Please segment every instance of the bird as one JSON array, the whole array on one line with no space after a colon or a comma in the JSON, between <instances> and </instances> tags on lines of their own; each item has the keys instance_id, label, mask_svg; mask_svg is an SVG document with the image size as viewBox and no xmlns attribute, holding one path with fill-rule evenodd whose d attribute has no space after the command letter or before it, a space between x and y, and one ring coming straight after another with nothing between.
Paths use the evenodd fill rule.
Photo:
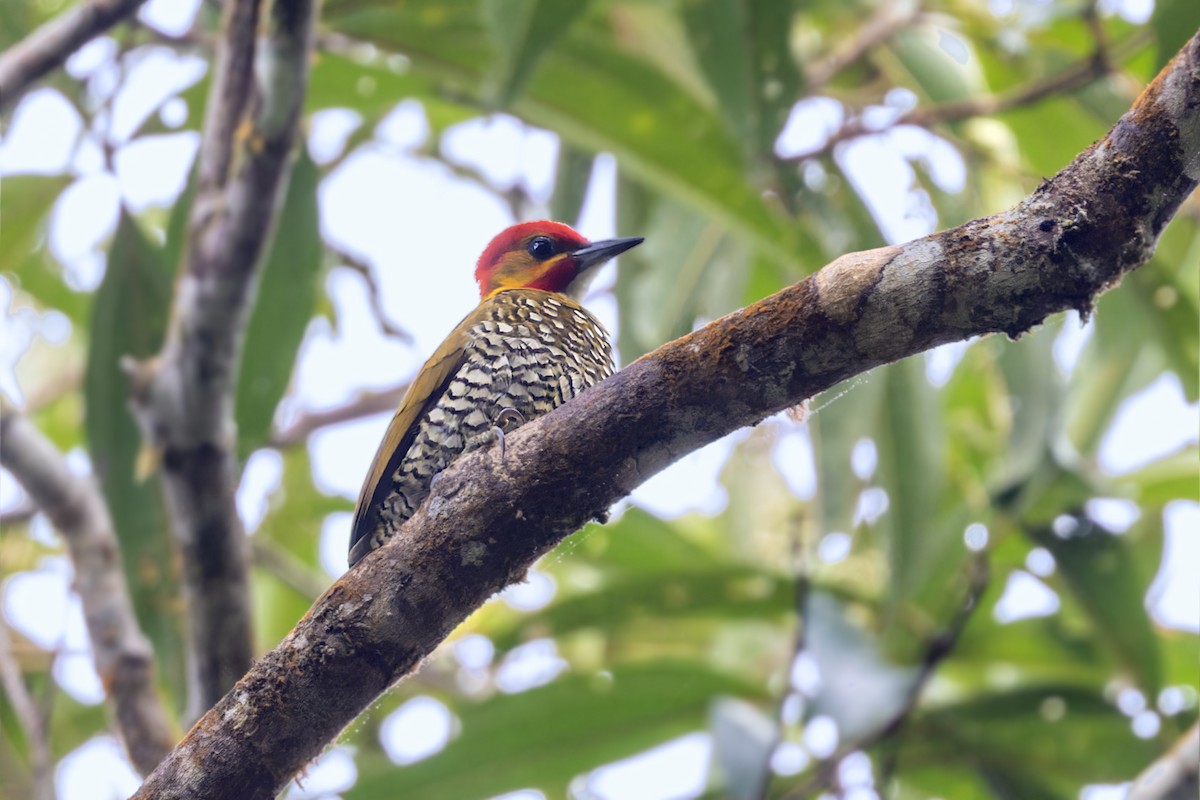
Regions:
<instances>
[{"instance_id":1,"label":"bird","mask_svg":"<svg viewBox=\"0 0 1200 800\"><path fill-rule=\"evenodd\" d=\"M504 458L504 434L554 409L613 373L614 365L609 335L598 320L579 303L600 265L643 242L642 236L591 242L566 224L544 220L512 225L493 238L477 261L475 272L481 302L449 334L416 375L393 416L368 471L359 496L352 525L348 560L351 567L394 535L428 495L433 479L461 454L496 441Z\"/></svg>"}]
</instances>

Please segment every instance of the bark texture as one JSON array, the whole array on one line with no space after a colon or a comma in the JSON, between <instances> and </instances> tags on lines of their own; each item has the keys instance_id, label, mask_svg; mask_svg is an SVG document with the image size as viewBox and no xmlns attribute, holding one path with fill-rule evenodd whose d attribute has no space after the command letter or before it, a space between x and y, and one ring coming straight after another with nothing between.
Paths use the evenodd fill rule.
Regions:
<instances>
[{"instance_id":1,"label":"bark texture","mask_svg":"<svg viewBox=\"0 0 1200 800\"><path fill-rule=\"evenodd\" d=\"M146 0L93 0L79 4L41 26L24 39L0 54L0 110L8 108L35 82L53 70L63 65L69 56L91 39L101 34L135 12Z\"/></svg>"},{"instance_id":2,"label":"bark texture","mask_svg":"<svg viewBox=\"0 0 1200 800\"><path fill-rule=\"evenodd\" d=\"M1012 210L899 246L846 255L802 282L662 347L555 411L509 435L502 463L495 447L473 452L443 472L427 502L395 537L331 587L277 648L263 658L197 725L137 793L142 798L222 797L269 798L387 688L417 666L466 616L507 584L520 580L534 560L667 464L739 427L751 425L867 369L949 342L996 331L1016 336L1069 307L1089 312L1097 296L1149 258L1160 231L1200 180L1200 35L1196 36L1106 136Z\"/></svg>"},{"instance_id":3,"label":"bark texture","mask_svg":"<svg viewBox=\"0 0 1200 800\"><path fill-rule=\"evenodd\" d=\"M1128 800L1190 800L1200 794L1200 723L1196 723L1186 732L1164 756L1154 762L1134 781L1129 790Z\"/></svg>"},{"instance_id":4,"label":"bark texture","mask_svg":"<svg viewBox=\"0 0 1200 800\"><path fill-rule=\"evenodd\" d=\"M233 498L238 472L232 404L245 324L256 292L259 267L286 185L307 79L316 0L275 0L262 21L267 35L260 40L261 0L230 0L225 3L221 39L201 147L196 192L189 220L189 237L174 300L171 323L162 352L150 362L127 365L133 376L135 414L144 438L161 452L162 478L172 530L180 546L189 627L192 719L214 704L251 665L252 629L249 583L250 553Z\"/></svg>"},{"instance_id":5,"label":"bark texture","mask_svg":"<svg viewBox=\"0 0 1200 800\"><path fill-rule=\"evenodd\" d=\"M75 475L51 442L28 420L4 401L0 430L0 464L9 469L64 538L74 571L73 589L79 594L93 650L94 664L116 717L116 725L135 769L148 775L170 750L177 735L157 690L152 646L138 625L120 560L119 545L106 504L92 479Z\"/></svg>"}]
</instances>

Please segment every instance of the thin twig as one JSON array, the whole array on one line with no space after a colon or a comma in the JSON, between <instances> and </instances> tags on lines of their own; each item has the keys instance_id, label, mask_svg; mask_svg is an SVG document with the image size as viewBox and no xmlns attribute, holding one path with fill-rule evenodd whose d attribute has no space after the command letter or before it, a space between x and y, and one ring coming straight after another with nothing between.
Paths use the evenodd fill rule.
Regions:
<instances>
[{"instance_id":1,"label":"thin twig","mask_svg":"<svg viewBox=\"0 0 1200 800\"><path fill-rule=\"evenodd\" d=\"M793 611L796 616L793 644L789 666L789 677L796 662L804 652L807 646L809 626L806 616L806 611L812 591L812 579L809 559L810 551L804 540L805 516L802 510L798 510L790 526L791 559L794 575ZM784 711L787 701L798 692L789 679L777 705L776 720L778 735L772 751L784 741L783 731L787 725ZM775 776L768 758L757 795L760 800L767 800Z\"/></svg>"},{"instance_id":2,"label":"thin twig","mask_svg":"<svg viewBox=\"0 0 1200 800\"><path fill-rule=\"evenodd\" d=\"M119 41L113 60L115 77L109 90L100 107L98 114L94 113L89 115L89 123L94 125L97 115L103 120L103 130L95 130L107 171L112 174L117 174L115 159L118 146L113 133L116 123L116 116L114 112L116 100L126 86L130 73L128 62L128 56L132 50L136 26L129 26Z\"/></svg>"},{"instance_id":3,"label":"thin twig","mask_svg":"<svg viewBox=\"0 0 1200 800\"><path fill-rule=\"evenodd\" d=\"M969 562L967 594L954 617L940 634L928 643L917 673L907 691L902 705L881 725L863 737L842 745L830 756L818 764L812 777L785 795L786 798L806 798L831 785L841 761L854 752L867 750L896 736L903 728L917 707L925 689L940 664L952 651L979 603L989 583L986 555L979 554Z\"/></svg>"},{"instance_id":4,"label":"thin twig","mask_svg":"<svg viewBox=\"0 0 1200 800\"><path fill-rule=\"evenodd\" d=\"M441 139L436 138L429 144L427 156L442 164L455 175L477 185L482 189L494 195L508 206L509 213L514 220L525 219L529 209L534 206L533 199L520 181L515 181L507 188L498 187L480 168L453 159L444 152Z\"/></svg>"},{"instance_id":5,"label":"thin twig","mask_svg":"<svg viewBox=\"0 0 1200 800\"><path fill-rule=\"evenodd\" d=\"M76 392L82 385L84 374L84 367L82 363L72 362L68 367L47 380L40 382L26 393L23 404L26 415L33 415L65 396Z\"/></svg>"},{"instance_id":6,"label":"thin twig","mask_svg":"<svg viewBox=\"0 0 1200 800\"><path fill-rule=\"evenodd\" d=\"M0 109L8 108L35 82L61 65L86 42L101 34L135 12L146 0L93 0L75 6L44 24L23 39L0 54Z\"/></svg>"},{"instance_id":7,"label":"thin twig","mask_svg":"<svg viewBox=\"0 0 1200 800\"><path fill-rule=\"evenodd\" d=\"M0 512L0 530L12 525L17 525L27 523L37 512L37 506L26 498L16 505L10 508Z\"/></svg>"},{"instance_id":8,"label":"thin twig","mask_svg":"<svg viewBox=\"0 0 1200 800\"><path fill-rule=\"evenodd\" d=\"M1114 66L1109 55L1108 46L1108 38L1099 11L1099 0L1090 0L1082 12L1082 17L1092 36L1095 44L1093 55L1093 59L1096 63L1098 68L1107 73L1113 71Z\"/></svg>"},{"instance_id":9,"label":"thin twig","mask_svg":"<svg viewBox=\"0 0 1200 800\"><path fill-rule=\"evenodd\" d=\"M406 382L388 389L373 391L365 391L346 404L328 410L301 412L291 424L273 434L268 445L277 448L285 448L304 443L312 433L326 427L394 410L399 404L410 384Z\"/></svg>"},{"instance_id":10,"label":"thin twig","mask_svg":"<svg viewBox=\"0 0 1200 800\"><path fill-rule=\"evenodd\" d=\"M14 476L63 536L74 568L74 590L79 594L92 644L95 667L115 709L117 725L134 766L144 774L149 773L175 743L173 727L157 691L152 647L137 623L121 564L118 543L107 508L93 481L75 475L51 442L5 400L0 424L0 461Z\"/></svg>"},{"instance_id":11,"label":"thin twig","mask_svg":"<svg viewBox=\"0 0 1200 800\"><path fill-rule=\"evenodd\" d=\"M54 794L52 764L43 720L23 678L19 664L14 658L7 624L0 619L0 684L9 700L9 704L26 739L32 771L34 800L52 800Z\"/></svg>"},{"instance_id":12,"label":"thin twig","mask_svg":"<svg viewBox=\"0 0 1200 800\"><path fill-rule=\"evenodd\" d=\"M260 537L256 536L251 538L251 544L255 565L267 571L310 601L315 600L328 588L330 580L287 551Z\"/></svg>"},{"instance_id":13,"label":"thin twig","mask_svg":"<svg viewBox=\"0 0 1200 800\"><path fill-rule=\"evenodd\" d=\"M1200 723L1196 723L1177 740L1170 750L1140 774L1129 790L1128 800L1191 800L1197 797L1200 784Z\"/></svg>"},{"instance_id":14,"label":"thin twig","mask_svg":"<svg viewBox=\"0 0 1200 800\"><path fill-rule=\"evenodd\" d=\"M885 127L869 127L861 116L851 117L819 146L808 151L787 156L783 161L796 162L828 155L840 143L867 135L878 135L898 126L909 125L927 128L975 117L993 115L1035 104L1047 98L1081 88L1109 73L1108 59L1093 56L1077 63L1054 75L999 94L915 108L901 114ZM1125 40L1119 49L1123 55L1145 41L1146 35L1134 34Z\"/></svg>"},{"instance_id":15,"label":"thin twig","mask_svg":"<svg viewBox=\"0 0 1200 800\"><path fill-rule=\"evenodd\" d=\"M853 38L842 40L834 50L806 67L805 76L808 94L815 94L845 69L856 62L872 49L889 40L919 17L921 12L921 3L914 0L886 0L858 30Z\"/></svg>"},{"instance_id":16,"label":"thin twig","mask_svg":"<svg viewBox=\"0 0 1200 800\"><path fill-rule=\"evenodd\" d=\"M342 249L327 244L327 248L334 256L340 265L353 271L361 277L367 289L369 305L379 327L386 336L395 338L409 345L414 341L411 334L390 320L383 307L381 290L373 267L362 259Z\"/></svg>"}]
</instances>

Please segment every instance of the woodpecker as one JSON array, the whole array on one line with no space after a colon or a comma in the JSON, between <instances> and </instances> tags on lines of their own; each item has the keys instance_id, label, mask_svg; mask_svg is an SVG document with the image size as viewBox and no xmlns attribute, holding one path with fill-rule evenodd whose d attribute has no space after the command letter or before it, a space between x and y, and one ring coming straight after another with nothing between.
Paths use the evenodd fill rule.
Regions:
<instances>
[{"instance_id":1,"label":"woodpecker","mask_svg":"<svg viewBox=\"0 0 1200 800\"><path fill-rule=\"evenodd\" d=\"M475 272L482 302L457 325L420 370L394 414L365 479L354 516L348 562L352 566L396 532L427 497L432 479L460 455L497 439L503 449L504 434L562 404L611 374L614 366L608 334L598 320L578 303L600 265L644 241L639 237L590 242L568 226L547 220L512 225L494 238L478 260Z\"/></svg>"}]
</instances>

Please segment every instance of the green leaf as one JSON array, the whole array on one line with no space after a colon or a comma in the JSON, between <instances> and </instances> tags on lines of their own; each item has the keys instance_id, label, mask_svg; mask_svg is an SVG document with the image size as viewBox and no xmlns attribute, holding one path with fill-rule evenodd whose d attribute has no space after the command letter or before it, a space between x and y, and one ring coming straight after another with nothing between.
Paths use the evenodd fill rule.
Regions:
<instances>
[{"instance_id":1,"label":"green leaf","mask_svg":"<svg viewBox=\"0 0 1200 800\"><path fill-rule=\"evenodd\" d=\"M73 289L66 283L61 267L50 255L44 241L46 225L51 211L58 198L71 182L71 176L12 175L4 176L0 196L0 271L10 274L17 288L27 293L44 307L60 310L75 323L81 323L87 318L88 296Z\"/></svg>"},{"instance_id":2,"label":"green leaf","mask_svg":"<svg viewBox=\"0 0 1200 800\"><path fill-rule=\"evenodd\" d=\"M567 784L577 775L689 731L703 729L710 701L723 695L762 699L765 690L695 664L676 662L650 662L613 667L610 673L566 675L550 684L517 694L497 694L482 702L455 708L462 731L441 753L406 767L395 767L380 755L366 754L359 757L360 780L345 796L357 799L406 796L459 798L487 797L523 788L540 788L550 797L565 797Z\"/></svg>"},{"instance_id":3,"label":"green leaf","mask_svg":"<svg viewBox=\"0 0 1200 800\"><path fill-rule=\"evenodd\" d=\"M813 443L818 485L815 501L819 536L834 532L851 533L854 529L854 520L858 497L864 485L851 469L851 454L854 446L861 438L868 437L872 431L863 421L877 418L886 388L880 372L876 370L833 388L810 401L811 410L808 420Z\"/></svg>"},{"instance_id":4,"label":"green leaf","mask_svg":"<svg viewBox=\"0 0 1200 800\"><path fill-rule=\"evenodd\" d=\"M1036 775L1027 773L1023 774L1011 772L1007 770L986 767L979 770L981 776L997 800L1072 800L1074 794L1068 791L1060 791L1053 788Z\"/></svg>"},{"instance_id":5,"label":"green leaf","mask_svg":"<svg viewBox=\"0 0 1200 800\"><path fill-rule=\"evenodd\" d=\"M485 91L495 107L506 108L522 92L547 50L561 41L568 27L580 16L587 6L586 0L573 0L569 3L558 0L482 0L483 16L498 47L496 61L488 76L489 86Z\"/></svg>"},{"instance_id":6,"label":"green leaf","mask_svg":"<svg viewBox=\"0 0 1200 800\"><path fill-rule=\"evenodd\" d=\"M314 312L323 247L320 236L317 198L318 170L303 148L293 168L286 195L266 257L254 306L248 322L235 399L235 414L238 430L238 449L240 458L245 459L251 452L267 443L275 410L287 388L308 322Z\"/></svg>"},{"instance_id":7,"label":"green leaf","mask_svg":"<svg viewBox=\"0 0 1200 800\"><path fill-rule=\"evenodd\" d=\"M362 115L368 136L373 125L405 98L417 98L423 104L434 132L478 115L478 108L459 103L454 97L439 92L428 74L413 71L406 63L382 58L377 55L354 57L322 49L311 66L304 108L305 114L329 108L348 108ZM198 129L204 117L204 110L211 87L210 74L177 95L186 102L190 113L185 128ZM159 115L151 114L137 131L136 136L173 130L163 125Z\"/></svg>"},{"instance_id":8,"label":"green leaf","mask_svg":"<svg viewBox=\"0 0 1200 800\"><path fill-rule=\"evenodd\" d=\"M1095 636L1114 652L1118 660L1149 696L1154 697L1161 686L1161 661L1156 633L1142 600L1158 562L1158 552L1161 548L1161 527L1156 523L1157 533L1147 533L1136 543L1125 536L1114 535L1081 516L1073 533L1065 537L1045 529L1032 532L1033 539L1053 554L1063 582L1093 623ZM1136 550L1151 547L1153 553L1138 554Z\"/></svg>"},{"instance_id":9,"label":"green leaf","mask_svg":"<svg viewBox=\"0 0 1200 800\"><path fill-rule=\"evenodd\" d=\"M936 797L947 798L972 798L978 800L993 800L990 796L988 786L975 770L965 767L943 764L915 767L903 763L898 775L893 776L893 784L895 788L894 800L929 800Z\"/></svg>"},{"instance_id":10,"label":"green leaf","mask_svg":"<svg viewBox=\"0 0 1200 800\"><path fill-rule=\"evenodd\" d=\"M1149 384L1161 371L1163 365L1160 353L1143 336L1131 336L1130 331L1143 330L1144 313L1132 291L1112 291L1102 296L1096 310L1094 334L1085 346L1070 381L1066 409L1066 428L1069 439L1084 457L1094 456L1105 431L1125 398Z\"/></svg>"},{"instance_id":11,"label":"green leaf","mask_svg":"<svg viewBox=\"0 0 1200 800\"><path fill-rule=\"evenodd\" d=\"M187 183L172 207L166 223L164 235L163 260L170 270L177 271L181 268L183 256L187 241L190 212L196 189L197 167L193 162Z\"/></svg>"},{"instance_id":12,"label":"green leaf","mask_svg":"<svg viewBox=\"0 0 1200 800\"><path fill-rule=\"evenodd\" d=\"M962 63L952 54L963 40L940 28L910 26L899 31L890 43L891 49L905 72L925 96L935 103L948 103L979 96L985 91L981 69L971 50L967 48L966 61Z\"/></svg>"},{"instance_id":13,"label":"green leaf","mask_svg":"<svg viewBox=\"0 0 1200 800\"><path fill-rule=\"evenodd\" d=\"M872 211L858 191L854 188L855 182L833 158L821 161L830 182L844 181L845 191L814 190L804 186L798 187L794 193L797 198L796 204L803 208L806 216L816 217L819 221L815 227L815 234L827 254L838 255L850 251L880 247L888 244Z\"/></svg>"},{"instance_id":14,"label":"green leaf","mask_svg":"<svg viewBox=\"0 0 1200 800\"><path fill-rule=\"evenodd\" d=\"M747 243L800 272L805 269L801 254L819 251L806 231L764 202L760 192L749 182L736 144L725 135L718 120L679 91L657 72L592 38L574 37L569 45L551 53L516 110L533 123L551 128L584 149L614 152L624 170L745 237Z\"/></svg>"},{"instance_id":15,"label":"green leaf","mask_svg":"<svg viewBox=\"0 0 1200 800\"><path fill-rule=\"evenodd\" d=\"M916 669L890 663L884 654L877 638L852 621L847 605L822 590L810 593L804 614L806 648L815 660L821 683L808 715L828 714L837 722L839 736L846 741L856 740L883 725L903 707L907 693L916 675Z\"/></svg>"},{"instance_id":16,"label":"green leaf","mask_svg":"<svg viewBox=\"0 0 1200 800\"><path fill-rule=\"evenodd\" d=\"M722 542L715 543L714 548L708 548L694 536L689 536L676 524L672 524L636 507L629 507L617 519L605 526L592 526L578 533L575 538L582 539L578 547L591 565L613 575L651 575L666 572L703 570L721 566L726 560Z\"/></svg>"},{"instance_id":17,"label":"green leaf","mask_svg":"<svg viewBox=\"0 0 1200 800\"><path fill-rule=\"evenodd\" d=\"M540 612L519 618L513 625L487 631L499 651L509 650L522 642L540 635L564 636L584 630L603 633L611 637L629 637L631 630L639 626L652 626L683 617L710 617L726 622L738 620L759 621L790 613L794 606L795 587L792 580L743 566L726 566L700 571L668 571L642 574L608 580L597 590L560 599Z\"/></svg>"},{"instance_id":18,"label":"green leaf","mask_svg":"<svg viewBox=\"0 0 1200 800\"><path fill-rule=\"evenodd\" d=\"M139 622L153 643L161 677L167 682L179 709L185 700L182 623L174 555L157 476L140 481L134 474L140 446L140 434L128 410L130 386L118 363L122 357L147 358L158 353L165 335L172 288L172 271L159 248L152 244L123 209L109 251L105 275L94 297L84 392L86 403L85 423L90 456L115 524Z\"/></svg>"},{"instance_id":19,"label":"green leaf","mask_svg":"<svg viewBox=\"0 0 1200 800\"><path fill-rule=\"evenodd\" d=\"M773 146L792 106L801 93L800 75L789 50L789 37L794 10L790 2L753 3L748 0L690 0L683 5L682 13L694 51L716 98L718 110L731 134L741 143L750 163L773 164Z\"/></svg>"},{"instance_id":20,"label":"green leaf","mask_svg":"<svg viewBox=\"0 0 1200 800\"><path fill-rule=\"evenodd\" d=\"M1166 65L1195 33L1200 23L1200 14L1192 0L1157 0L1151 19L1151 25L1157 39L1157 71Z\"/></svg>"},{"instance_id":21,"label":"green leaf","mask_svg":"<svg viewBox=\"0 0 1200 800\"><path fill-rule=\"evenodd\" d=\"M706 79L716 98L718 110L728 128L738 141L748 144L758 138L752 133L758 127L757 106L759 83L754 75L748 17L754 11L738 0L690 0L682 4L682 14L692 46ZM787 8L785 3L776 3L772 6Z\"/></svg>"},{"instance_id":22,"label":"green leaf","mask_svg":"<svg viewBox=\"0 0 1200 800\"><path fill-rule=\"evenodd\" d=\"M338 512L353 512L353 502L339 496L325 494L313 485L311 457L307 448L299 447L282 452L283 470L280 484L268 499L268 512L254 535L284 547L301 561L311 567L319 567L319 548L320 532L326 515Z\"/></svg>"},{"instance_id":23,"label":"green leaf","mask_svg":"<svg viewBox=\"0 0 1200 800\"><path fill-rule=\"evenodd\" d=\"M959 498L964 510L986 519L992 507L989 485L998 469L1007 469L1008 452L1007 443L1012 425L1010 410L1003 401L1007 385L995 354L1006 343L994 338L974 342L969 345L940 393L941 413L946 433L945 471L949 491Z\"/></svg>"},{"instance_id":24,"label":"green leaf","mask_svg":"<svg viewBox=\"0 0 1200 800\"><path fill-rule=\"evenodd\" d=\"M1200 449L1195 445L1191 445L1122 477L1120 482L1133 487L1136 501L1143 510L1157 509L1174 500L1196 500L1197 465L1200 461Z\"/></svg>"},{"instance_id":25,"label":"green leaf","mask_svg":"<svg viewBox=\"0 0 1200 800\"><path fill-rule=\"evenodd\" d=\"M577 223L591 179L594 158L564 142L559 148L553 193L550 199L550 217L555 220L563 221L573 225Z\"/></svg>"},{"instance_id":26,"label":"green leaf","mask_svg":"<svg viewBox=\"0 0 1200 800\"><path fill-rule=\"evenodd\" d=\"M7 50L9 46L19 41L42 20L33 18L42 16L40 7L23 4L5 4L0 6L0 48Z\"/></svg>"},{"instance_id":27,"label":"green leaf","mask_svg":"<svg viewBox=\"0 0 1200 800\"><path fill-rule=\"evenodd\" d=\"M1000 773L1018 782L1031 780L1074 798L1084 783L1124 782L1154 759L1158 745L1133 736L1128 719L1102 698L1102 688L1084 689L1069 685L1048 684L985 692L913 714L897 754L902 776L907 766L967 764L987 774Z\"/></svg>"},{"instance_id":28,"label":"green leaf","mask_svg":"<svg viewBox=\"0 0 1200 800\"><path fill-rule=\"evenodd\" d=\"M320 566L319 552L321 531L326 515L337 512L352 513L354 504L345 499L324 494L314 486L309 451L301 446L282 452L283 469L279 487L268 497L268 511L253 538L279 551L295 570L300 572L306 583L316 586L328 585L330 578ZM257 646L264 651L278 643L305 613L314 599L269 570L259 567L252 585Z\"/></svg>"},{"instance_id":29,"label":"green leaf","mask_svg":"<svg viewBox=\"0 0 1200 800\"><path fill-rule=\"evenodd\" d=\"M957 644L952 656L939 668L939 675L973 689L983 689L989 685L989 671L1003 670L1004 677L1013 676L1022 683L1053 682L1084 686L1101 685L1111 677L1114 664L1110 654L1093 637L1066 624L1056 615L1020 620L1003 624L998 623L991 612L1005 589L1004 581L995 581L994 593L973 618Z\"/></svg>"},{"instance_id":30,"label":"green leaf","mask_svg":"<svg viewBox=\"0 0 1200 800\"><path fill-rule=\"evenodd\" d=\"M1167 629L1161 630L1160 645L1163 656L1163 684L1167 686L1194 686L1196 666L1200 661L1200 635L1194 632ZM1199 711L1194 702L1189 710L1183 711L1182 722L1195 719Z\"/></svg>"},{"instance_id":31,"label":"green leaf","mask_svg":"<svg viewBox=\"0 0 1200 800\"><path fill-rule=\"evenodd\" d=\"M1197 301L1197 288L1200 284L1200 227L1193 220L1182 217L1175 220L1164 231L1151 261L1126 279L1123 290L1133 293L1139 314L1138 329L1146 339L1157 345L1171 369L1179 378L1188 402L1195 402L1200 395L1200 305Z\"/></svg>"},{"instance_id":32,"label":"green leaf","mask_svg":"<svg viewBox=\"0 0 1200 800\"><path fill-rule=\"evenodd\" d=\"M1055 321L1017 343L1002 343L999 360L1008 390L1009 437L1005 449L995 460L990 481L995 505L1011 516L1019 517L1026 526L1047 524L1060 514L1069 513L1095 494L1096 488L1092 478L1076 459L1064 456L1062 447L1064 406L1067 396L1053 353L1055 335L1060 327ZM1081 379L1078 370L1073 377Z\"/></svg>"},{"instance_id":33,"label":"green leaf","mask_svg":"<svg viewBox=\"0 0 1200 800\"><path fill-rule=\"evenodd\" d=\"M1053 356L1053 346L1062 324L1059 317L1016 343L1003 343L999 348L998 364L1005 380L1012 423L1003 455L1003 483L1025 483L1050 459L1050 449L1061 428L1061 408L1063 401L1064 384Z\"/></svg>"},{"instance_id":34,"label":"green leaf","mask_svg":"<svg viewBox=\"0 0 1200 800\"><path fill-rule=\"evenodd\" d=\"M638 233L646 238L636 258L623 263L618 275L619 349L624 360L631 361L665 342L692 331L697 323L717 318L735 309L743 292L749 254L741 241L729 236L723 226L670 198L660 197L649 199L647 219Z\"/></svg>"},{"instance_id":35,"label":"green leaf","mask_svg":"<svg viewBox=\"0 0 1200 800\"><path fill-rule=\"evenodd\" d=\"M712 704L710 723L715 761L720 767L729 796L735 800L757 800L764 797L765 784L770 780L770 759L779 741L779 723L756 706L736 698L720 698Z\"/></svg>"},{"instance_id":36,"label":"green leaf","mask_svg":"<svg viewBox=\"0 0 1200 800\"><path fill-rule=\"evenodd\" d=\"M61 312L75 325L85 326L89 314L91 295L73 288L68 283L61 264L45 249L39 249L29 254L9 275L14 279L15 288L27 293L44 309L53 309Z\"/></svg>"},{"instance_id":37,"label":"green leaf","mask_svg":"<svg viewBox=\"0 0 1200 800\"><path fill-rule=\"evenodd\" d=\"M68 452L77 447L85 447L84 418L84 397L80 391L68 391L61 394L47 404L37 409L32 418L35 425L61 452ZM64 369L72 371L84 369L84 358L74 352L83 348L74 339L66 345L69 351L52 356Z\"/></svg>"},{"instance_id":38,"label":"green leaf","mask_svg":"<svg viewBox=\"0 0 1200 800\"><path fill-rule=\"evenodd\" d=\"M0 270L14 272L26 261L29 255L40 243L46 218L58 197L71 182L70 176L13 175L4 177L0 198L0 225L4 234L0 237Z\"/></svg>"},{"instance_id":39,"label":"green leaf","mask_svg":"<svg viewBox=\"0 0 1200 800\"><path fill-rule=\"evenodd\" d=\"M993 547L988 561L995 577L990 583L948 658L939 667L938 675L962 690L973 692L1011 686L1052 683L1090 688L1103 685L1111 680L1116 664L1114 654L1086 629L1069 623L1061 613L1003 623L997 622L995 607L1007 590L1005 576L1015 568L1024 567L1030 548L1026 538L1011 536Z\"/></svg>"},{"instance_id":40,"label":"green leaf","mask_svg":"<svg viewBox=\"0 0 1200 800\"><path fill-rule=\"evenodd\" d=\"M937 396L925 375L923 362L918 359L910 359L879 369L878 378L883 384L878 424L873 432L878 455L877 485L887 492L888 508L877 524L886 544L890 571L889 592L890 626L903 619L906 606L942 580L943 573L933 568L949 553L956 553L960 563L966 560L967 552L961 543L962 526L947 524L942 518L944 428L938 410ZM935 594L943 601L950 599L942 586ZM894 636L889 648L895 646Z\"/></svg>"},{"instance_id":41,"label":"green leaf","mask_svg":"<svg viewBox=\"0 0 1200 800\"><path fill-rule=\"evenodd\" d=\"M549 51L513 110L530 123L554 130L568 142L587 152L613 152L630 175L714 218L775 259L798 270L806 268L798 254L814 248L807 233L765 202L760 191L748 183L742 154L714 114L686 94L654 68L626 54L595 27L572 26L561 45ZM326 21L333 29L409 56L415 69L437 79L444 90L481 97L490 63L488 39L472 4L423 1L385 9L360 8L353 3L340 3L327 8Z\"/></svg>"},{"instance_id":42,"label":"green leaf","mask_svg":"<svg viewBox=\"0 0 1200 800\"><path fill-rule=\"evenodd\" d=\"M1110 123L1102 123L1086 110L1075 97L1060 95L1045 100L1034 106L1022 106L999 114L995 118L1011 127L1018 139L1022 156L1035 175L1048 176L1055 174L1074 159L1082 149L1102 136ZM1053 131L1055 135L1047 135L1047 131Z\"/></svg>"},{"instance_id":43,"label":"green leaf","mask_svg":"<svg viewBox=\"0 0 1200 800\"><path fill-rule=\"evenodd\" d=\"M409 97L418 97L423 100L435 98L436 94L427 76L417 73L405 65L391 67L382 59L356 59L345 55L324 51L311 69L305 104L306 113L330 107L342 107L351 109L363 115L366 120L378 119L389 111L400 101ZM460 108L459 113L463 118L476 115L479 111Z\"/></svg>"}]
</instances>

